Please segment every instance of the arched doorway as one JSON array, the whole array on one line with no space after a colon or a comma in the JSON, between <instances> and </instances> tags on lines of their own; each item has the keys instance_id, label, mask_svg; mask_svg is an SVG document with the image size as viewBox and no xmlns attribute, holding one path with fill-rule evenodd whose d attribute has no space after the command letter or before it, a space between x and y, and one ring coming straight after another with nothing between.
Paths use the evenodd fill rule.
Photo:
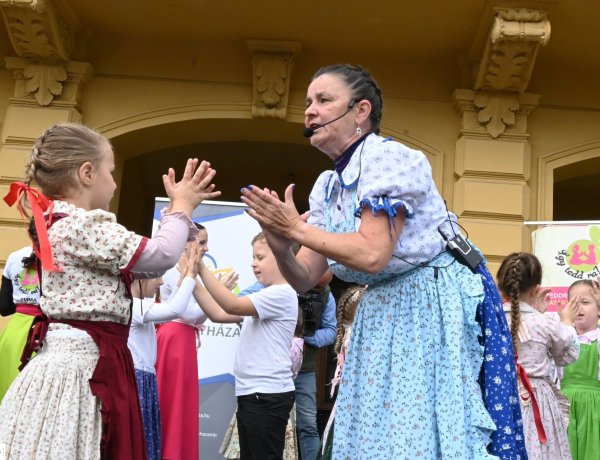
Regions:
<instances>
[{"instance_id":1,"label":"arched doorway","mask_svg":"<svg viewBox=\"0 0 600 460\"><path fill-rule=\"evenodd\" d=\"M209 161L217 171L215 182L222 195L219 199L225 201L240 201L240 188L250 183L271 188L282 194L288 184L296 184L294 197L300 211L308 210L308 196L314 182L322 170L331 169L331 159L312 147L301 135L302 124L275 120L253 119L196 119L151 126L122 134L111 138L116 154L119 190L114 204L119 222L132 230L146 234L150 232L155 197L165 195L161 176L172 166L181 176L186 159L192 157Z\"/></svg>"}]
</instances>

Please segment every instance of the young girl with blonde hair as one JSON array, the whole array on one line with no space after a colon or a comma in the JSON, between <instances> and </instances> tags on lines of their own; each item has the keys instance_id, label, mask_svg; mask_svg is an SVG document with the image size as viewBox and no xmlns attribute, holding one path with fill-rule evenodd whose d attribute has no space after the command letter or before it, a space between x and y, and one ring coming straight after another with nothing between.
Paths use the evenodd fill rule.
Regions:
<instances>
[{"instance_id":1,"label":"young girl with blonde hair","mask_svg":"<svg viewBox=\"0 0 600 460\"><path fill-rule=\"evenodd\" d=\"M543 314L533 307L539 291L542 277L542 267L536 256L529 253L522 252L509 254L502 262L497 275L499 289L507 300L503 306L511 329L514 351L517 356L517 370L519 378L519 389L527 453L529 460L567 460L571 458L566 431L566 424L557 395L558 391L553 381L555 366L563 366L576 360L579 352L573 323L579 311L579 303L574 300L555 314L549 313Z\"/></svg>"},{"instance_id":2,"label":"young girl with blonde hair","mask_svg":"<svg viewBox=\"0 0 600 460\"><path fill-rule=\"evenodd\" d=\"M5 200L10 206L22 198L31 206L39 245L33 244L42 266L40 307L45 316L35 324L30 342L41 348L16 379L0 405L0 443L7 458L88 459L138 460L147 456L132 358L127 346L132 301L130 287L133 277L153 278L177 263L187 239L195 237L196 231L190 219L193 209L204 200L219 196L211 182L215 173L205 161L198 165L198 159L188 160L182 180L176 183L173 168L163 178L165 189L171 201L171 209L163 217L161 227L154 238L150 239L134 233L116 223L115 215L107 211L117 185L113 178L115 162L112 146L104 136L80 124L64 123L50 127L36 141L29 158L25 183L13 183ZM41 192L31 187L32 181L39 185Z\"/></svg>"}]
</instances>

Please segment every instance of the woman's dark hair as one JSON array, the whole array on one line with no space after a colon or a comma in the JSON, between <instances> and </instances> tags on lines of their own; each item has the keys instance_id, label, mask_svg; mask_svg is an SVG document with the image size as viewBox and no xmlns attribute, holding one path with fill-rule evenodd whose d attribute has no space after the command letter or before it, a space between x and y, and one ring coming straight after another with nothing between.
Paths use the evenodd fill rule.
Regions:
<instances>
[{"instance_id":1,"label":"woman's dark hair","mask_svg":"<svg viewBox=\"0 0 600 460\"><path fill-rule=\"evenodd\" d=\"M199 230L206 230L206 227L199 223L193 222L194 226Z\"/></svg>"},{"instance_id":2,"label":"woman's dark hair","mask_svg":"<svg viewBox=\"0 0 600 460\"><path fill-rule=\"evenodd\" d=\"M383 103L380 89L376 82L367 70L363 67L359 65L347 64L337 64L323 67L317 70L313 76L312 80L326 74L333 74L338 76L343 80L350 90L352 95L351 100L357 102L364 100L368 100L371 104L370 122L372 131L379 135Z\"/></svg>"},{"instance_id":3,"label":"woman's dark hair","mask_svg":"<svg viewBox=\"0 0 600 460\"><path fill-rule=\"evenodd\" d=\"M535 287L541 284L542 274L542 268L538 258L534 254L523 252L509 254L502 262L497 274L498 286L502 294L510 300L511 306L511 332L513 343L514 351L517 352L518 338L518 332L521 320L519 301L520 296Z\"/></svg>"}]
</instances>

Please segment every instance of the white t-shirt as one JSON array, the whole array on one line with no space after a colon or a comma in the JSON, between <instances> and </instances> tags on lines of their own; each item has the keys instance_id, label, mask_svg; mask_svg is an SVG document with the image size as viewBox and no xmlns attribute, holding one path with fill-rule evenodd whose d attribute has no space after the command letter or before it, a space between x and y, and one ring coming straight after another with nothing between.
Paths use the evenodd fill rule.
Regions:
<instances>
[{"instance_id":1,"label":"white t-shirt","mask_svg":"<svg viewBox=\"0 0 600 460\"><path fill-rule=\"evenodd\" d=\"M184 314L195 285L195 280L189 277L185 277L180 287L168 303L155 303L154 299L149 298L143 299L134 299L128 346L132 355L135 368L154 374L157 355L157 344L155 324L176 319Z\"/></svg>"},{"instance_id":2,"label":"white t-shirt","mask_svg":"<svg viewBox=\"0 0 600 460\"><path fill-rule=\"evenodd\" d=\"M33 250L31 246L27 246L10 254L7 259L3 274L4 277L11 280L13 289L13 300L15 304L31 304L38 305L40 297L39 282L37 271L33 268L26 270L22 264L22 259L31 255Z\"/></svg>"},{"instance_id":3,"label":"white t-shirt","mask_svg":"<svg viewBox=\"0 0 600 460\"><path fill-rule=\"evenodd\" d=\"M298 314L298 300L297 295L293 288L287 284L270 286L260 291L247 296L253 304L259 317L245 317L241 330L234 366L236 397L257 392L262 393L280 393L294 390L294 383L292 377L290 350Z\"/></svg>"},{"instance_id":4,"label":"white t-shirt","mask_svg":"<svg viewBox=\"0 0 600 460\"><path fill-rule=\"evenodd\" d=\"M192 295L189 301L185 311L176 321L184 323L193 326L198 326L203 324L206 320L207 316L198 305ZM171 298L177 290L177 284L181 274L175 266L166 272L162 277L163 283L160 288L162 302L170 302Z\"/></svg>"}]
</instances>

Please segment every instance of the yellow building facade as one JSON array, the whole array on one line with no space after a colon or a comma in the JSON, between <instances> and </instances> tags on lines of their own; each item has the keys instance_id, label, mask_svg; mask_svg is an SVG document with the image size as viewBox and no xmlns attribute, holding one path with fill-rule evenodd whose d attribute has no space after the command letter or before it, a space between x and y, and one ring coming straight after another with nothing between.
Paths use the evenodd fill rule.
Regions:
<instances>
[{"instance_id":1,"label":"yellow building facade","mask_svg":"<svg viewBox=\"0 0 600 460\"><path fill-rule=\"evenodd\" d=\"M493 271L508 252L530 248L529 220L597 219L600 176L600 29L600 4L586 0L519 1L447 0L400 1L297 1L99 0L0 0L0 193L4 196L10 183L23 177L25 162L35 138L51 124L63 121L83 122L109 138L115 148L117 192L111 207L123 225L146 234L150 231L154 197L163 195L161 175L170 167L180 170L189 155L209 160L218 173L216 182L226 201L239 201L239 188L251 183L282 191L288 183L295 183L298 208L307 209L307 196L319 172L330 167L330 161L302 137L305 91L313 71L325 64L349 62L365 65L380 83L384 98L382 134L421 150L429 157L438 188L470 237L485 253ZM8 255L28 242L19 212L2 204L0 208L0 267Z\"/></svg>"}]
</instances>

